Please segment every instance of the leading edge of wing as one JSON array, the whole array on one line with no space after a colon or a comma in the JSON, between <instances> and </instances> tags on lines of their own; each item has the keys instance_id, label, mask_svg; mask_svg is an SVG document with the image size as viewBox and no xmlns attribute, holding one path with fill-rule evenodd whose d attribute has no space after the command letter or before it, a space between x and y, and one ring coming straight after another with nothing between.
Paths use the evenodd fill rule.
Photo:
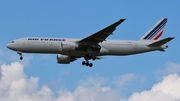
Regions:
<instances>
[{"instance_id":1,"label":"leading edge of wing","mask_svg":"<svg viewBox=\"0 0 180 101\"><path fill-rule=\"evenodd\" d=\"M122 23L122 22L126 20L127 19L120 19L120 20L116 22L101 30L83 39L77 42L80 43L93 43L98 44L96 43L103 42L111 33L112 35L112 33L116 28L116 27Z\"/></svg>"}]
</instances>

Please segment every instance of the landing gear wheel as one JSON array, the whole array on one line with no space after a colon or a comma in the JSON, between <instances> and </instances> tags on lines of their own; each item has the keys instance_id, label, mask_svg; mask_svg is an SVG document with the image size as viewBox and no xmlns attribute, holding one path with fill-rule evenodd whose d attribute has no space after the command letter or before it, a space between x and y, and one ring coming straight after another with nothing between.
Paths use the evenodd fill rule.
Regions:
<instances>
[{"instance_id":1,"label":"landing gear wheel","mask_svg":"<svg viewBox=\"0 0 180 101\"><path fill-rule=\"evenodd\" d=\"M84 61L83 60L82 65L85 65L87 63Z\"/></svg>"},{"instance_id":2,"label":"landing gear wheel","mask_svg":"<svg viewBox=\"0 0 180 101\"><path fill-rule=\"evenodd\" d=\"M89 67L92 67L94 65L91 63L90 62Z\"/></svg>"},{"instance_id":3,"label":"landing gear wheel","mask_svg":"<svg viewBox=\"0 0 180 101\"><path fill-rule=\"evenodd\" d=\"M91 67L93 66L93 64L88 62L89 61L83 61L82 64L83 65Z\"/></svg>"},{"instance_id":4,"label":"landing gear wheel","mask_svg":"<svg viewBox=\"0 0 180 101\"><path fill-rule=\"evenodd\" d=\"M88 63L87 61L86 66L89 66L89 62Z\"/></svg>"},{"instance_id":5,"label":"landing gear wheel","mask_svg":"<svg viewBox=\"0 0 180 101\"><path fill-rule=\"evenodd\" d=\"M20 59L21 60L24 58L21 56Z\"/></svg>"}]
</instances>

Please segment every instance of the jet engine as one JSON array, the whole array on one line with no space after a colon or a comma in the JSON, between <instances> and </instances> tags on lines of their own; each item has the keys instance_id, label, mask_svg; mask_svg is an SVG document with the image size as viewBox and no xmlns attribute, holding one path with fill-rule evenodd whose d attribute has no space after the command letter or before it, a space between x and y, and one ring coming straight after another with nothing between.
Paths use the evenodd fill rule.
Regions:
<instances>
[{"instance_id":1,"label":"jet engine","mask_svg":"<svg viewBox=\"0 0 180 101\"><path fill-rule=\"evenodd\" d=\"M74 51L77 47L78 49L78 45L74 42L62 42L61 45L60 49L62 50L60 51L67 51L65 52L70 51Z\"/></svg>"},{"instance_id":2,"label":"jet engine","mask_svg":"<svg viewBox=\"0 0 180 101\"><path fill-rule=\"evenodd\" d=\"M71 61L72 60L70 56L66 55L58 54L57 57L57 63L62 64L69 64Z\"/></svg>"}]
</instances>

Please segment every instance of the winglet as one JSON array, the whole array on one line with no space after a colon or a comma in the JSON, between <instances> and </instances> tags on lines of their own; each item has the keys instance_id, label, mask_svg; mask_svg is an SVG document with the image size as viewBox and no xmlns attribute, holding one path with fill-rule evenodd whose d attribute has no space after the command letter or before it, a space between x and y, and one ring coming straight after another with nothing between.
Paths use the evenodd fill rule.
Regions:
<instances>
[{"instance_id":1,"label":"winglet","mask_svg":"<svg viewBox=\"0 0 180 101\"><path fill-rule=\"evenodd\" d=\"M160 46L165 44L175 38L173 37L169 37L164 39L163 39L155 42L148 45L149 47L153 47Z\"/></svg>"}]
</instances>

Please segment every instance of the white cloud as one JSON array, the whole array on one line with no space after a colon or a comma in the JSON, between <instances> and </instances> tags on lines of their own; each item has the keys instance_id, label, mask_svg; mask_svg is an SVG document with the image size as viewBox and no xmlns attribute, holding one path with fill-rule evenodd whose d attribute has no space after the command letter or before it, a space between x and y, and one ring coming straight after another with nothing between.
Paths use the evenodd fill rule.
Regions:
<instances>
[{"instance_id":1,"label":"white cloud","mask_svg":"<svg viewBox=\"0 0 180 101\"><path fill-rule=\"evenodd\" d=\"M103 87L99 86L94 86L87 88L82 86L78 86L75 90L74 92L71 92L67 90L60 90L59 93L59 97L54 101L102 101L100 100L107 101L117 101L119 99L119 95L114 90L107 86Z\"/></svg>"},{"instance_id":2,"label":"white cloud","mask_svg":"<svg viewBox=\"0 0 180 101\"><path fill-rule=\"evenodd\" d=\"M159 80L162 80L162 76L163 77L169 74L174 74L175 73L180 74L180 64L175 63L171 62L167 62L165 68L161 68L155 72L156 75Z\"/></svg>"},{"instance_id":3,"label":"white cloud","mask_svg":"<svg viewBox=\"0 0 180 101\"><path fill-rule=\"evenodd\" d=\"M65 89L61 89L58 91L58 95L56 98L51 90L47 85L42 85L44 86L40 87L38 85L39 78L35 77L32 77L28 78L24 72L23 69L24 69L22 64L18 62L14 62L9 65L4 64L0 66L1 77L0 82L0 101L26 101L86 101L97 101L101 100L106 101L112 100L110 101L116 101L121 98L120 97L116 91L117 90L115 90L108 86L104 86L104 83L108 81L104 78L98 78L90 77L86 80L81 80L78 85L76 89L72 92L64 88Z\"/></svg>"},{"instance_id":4,"label":"white cloud","mask_svg":"<svg viewBox=\"0 0 180 101\"><path fill-rule=\"evenodd\" d=\"M116 90L113 89L109 86L105 86L105 82L106 84L108 80L107 78L97 78L89 77L88 79L82 82L81 80L81 82L72 94L75 96L76 101L85 101L83 100L90 101L101 101L99 100L106 101L116 101L121 97Z\"/></svg>"},{"instance_id":5,"label":"white cloud","mask_svg":"<svg viewBox=\"0 0 180 101\"><path fill-rule=\"evenodd\" d=\"M165 70L166 74L180 73L180 65L172 62L168 62L167 65L166 69Z\"/></svg>"},{"instance_id":6,"label":"white cloud","mask_svg":"<svg viewBox=\"0 0 180 101\"><path fill-rule=\"evenodd\" d=\"M161 79L161 82L159 82L153 85L151 89L149 90L145 90L141 92L135 92L126 100L122 100L125 101L180 101L180 87L179 89L180 81L180 75L178 75L180 72L180 65L172 62L169 62L167 63L165 68L160 70L157 72L155 72L159 75L162 75L160 76L161 78L163 74L163 79Z\"/></svg>"},{"instance_id":7,"label":"white cloud","mask_svg":"<svg viewBox=\"0 0 180 101\"><path fill-rule=\"evenodd\" d=\"M28 78L24 72L23 70L23 66L21 63L17 62L14 62L9 65L4 64L0 66L1 77L0 82L0 100L9 101L41 101L85 101L83 100L90 101L97 101L102 100L107 101L112 100L110 101L115 101L119 99L119 96L116 91L108 86L103 86L104 82L106 82L107 81L103 78L97 78L90 77L86 80L84 81L80 81L80 82L76 89L72 92L69 91L65 89L60 89L59 92L59 96L57 97L55 97L53 92L49 88L47 85L43 85L40 90L38 86L38 84L39 78L35 77L32 77Z\"/></svg>"},{"instance_id":8,"label":"white cloud","mask_svg":"<svg viewBox=\"0 0 180 101\"><path fill-rule=\"evenodd\" d=\"M45 85L44 84L40 90L38 90L38 82L39 78L35 77L33 77L27 78L27 77L23 71L23 65L18 62L14 62L9 65L5 65L5 64L0 66L1 77L0 82L0 100L3 101L41 101L39 100L47 101L51 101L53 97L52 95L53 95L52 91Z\"/></svg>"},{"instance_id":9,"label":"white cloud","mask_svg":"<svg viewBox=\"0 0 180 101\"><path fill-rule=\"evenodd\" d=\"M179 89L180 81L180 76L177 74L168 74L166 77L165 75L162 81L155 84L154 84L150 90L145 90L141 92L134 92L129 98L125 98L122 93L117 90L108 85L109 84L111 83L108 82L112 82L111 84L115 84L113 82L116 82L117 87L122 87L126 85L133 80L138 80L138 77L134 74L128 74L120 75L117 79L111 80L109 78L105 78L101 77L102 78L89 77L85 80L80 80L78 85L77 86L74 91L70 91L66 88L62 88L58 90L58 94L56 97L55 94L47 85L42 85L40 88L38 85L39 78L37 77L30 77L28 78L24 72L24 69L22 64L18 62L12 62L12 63L8 65L4 64L0 66L0 101L103 101L156 101L180 101L180 87ZM178 64L176 65L169 65L172 66L178 66Z\"/></svg>"},{"instance_id":10,"label":"white cloud","mask_svg":"<svg viewBox=\"0 0 180 101\"><path fill-rule=\"evenodd\" d=\"M136 93L138 92L132 94L129 99L126 100L129 101L180 101L180 87L179 89L180 81L180 76L177 74L170 74L166 76L161 80L163 81L153 85L151 89L152 90L145 90L139 93Z\"/></svg>"},{"instance_id":11,"label":"white cloud","mask_svg":"<svg viewBox=\"0 0 180 101\"><path fill-rule=\"evenodd\" d=\"M102 101L100 100L107 101L117 101L121 97L115 89L113 89L109 86L105 86L105 82L106 84L108 80L107 78L100 78L88 77L87 80L80 80L79 84L73 92L71 92L66 89L60 89L59 91L59 95L57 99L54 101Z\"/></svg>"},{"instance_id":12,"label":"white cloud","mask_svg":"<svg viewBox=\"0 0 180 101\"><path fill-rule=\"evenodd\" d=\"M120 75L117 79L118 80L115 80L117 86L121 87L126 84L133 80L137 79L136 75L131 73L127 74Z\"/></svg>"}]
</instances>

